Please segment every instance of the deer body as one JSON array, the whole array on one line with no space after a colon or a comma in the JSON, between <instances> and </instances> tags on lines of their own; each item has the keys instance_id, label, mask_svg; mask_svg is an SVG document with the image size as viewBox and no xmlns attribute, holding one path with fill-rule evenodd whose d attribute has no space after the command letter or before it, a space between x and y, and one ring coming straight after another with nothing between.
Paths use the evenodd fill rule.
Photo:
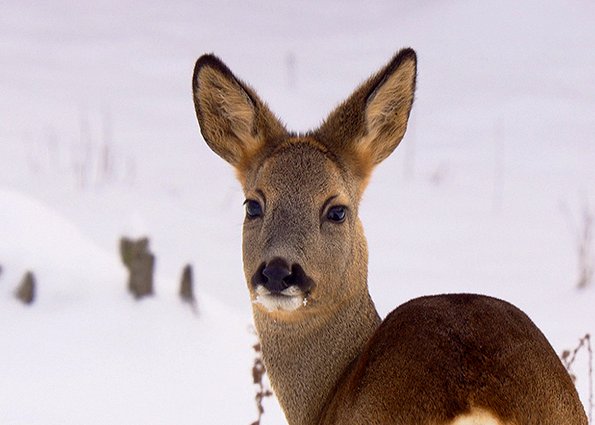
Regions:
<instances>
[{"instance_id":1,"label":"deer body","mask_svg":"<svg viewBox=\"0 0 595 425\"><path fill-rule=\"evenodd\" d=\"M490 297L465 294L423 297L401 305L382 322L369 295L367 284L367 245L358 213L359 203L373 167L390 155L404 135L414 95L417 59L413 50L405 49L360 87L326 119L320 128L303 136L288 132L251 88L236 78L218 58L208 54L197 60L193 78L194 101L201 131L209 147L235 168L246 197L246 218L243 229L243 251L244 269L253 305L253 316L262 347L263 357L274 390L290 425L371 424L436 425L493 424L522 425L586 425L587 420L572 381L545 337L524 313L508 303Z\"/></svg>"}]
</instances>

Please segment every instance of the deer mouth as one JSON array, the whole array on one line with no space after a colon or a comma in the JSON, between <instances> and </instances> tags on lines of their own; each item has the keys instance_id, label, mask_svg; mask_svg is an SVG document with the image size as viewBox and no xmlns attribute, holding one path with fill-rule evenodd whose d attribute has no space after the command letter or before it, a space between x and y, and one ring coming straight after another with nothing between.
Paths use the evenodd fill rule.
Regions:
<instances>
[{"instance_id":1,"label":"deer mouth","mask_svg":"<svg viewBox=\"0 0 595 425\"><path fill-rule=\"evenodd\" d=\"M252 303L260 305L270 312L280 311L291 312L306 306L308 302L308 292L305 292L296 285L290 286L282 291L276 292L271 292L262 285L258 285L255 289L256 296Z\"/></svg>"}]
</instances>

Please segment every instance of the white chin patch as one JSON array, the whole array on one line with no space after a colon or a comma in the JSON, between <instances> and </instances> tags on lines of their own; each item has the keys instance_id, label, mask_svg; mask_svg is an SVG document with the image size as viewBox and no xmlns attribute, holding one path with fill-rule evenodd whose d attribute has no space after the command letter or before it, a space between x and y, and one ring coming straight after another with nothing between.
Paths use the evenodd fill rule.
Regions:
<instances>
[{"instance_id":1,"label":"white chin patch","mask_svg":"<svg viewBox=\"0 0 595 425\"><path fill-rule=\"evenodd\" d=\"M296 286L292 286L277 294L272 294L260 284L256 289L256 297L253 303L262 305L268 312L281 311L291 312L307 304L307 299L304 293Z\"/></svg>"}]
</instances>

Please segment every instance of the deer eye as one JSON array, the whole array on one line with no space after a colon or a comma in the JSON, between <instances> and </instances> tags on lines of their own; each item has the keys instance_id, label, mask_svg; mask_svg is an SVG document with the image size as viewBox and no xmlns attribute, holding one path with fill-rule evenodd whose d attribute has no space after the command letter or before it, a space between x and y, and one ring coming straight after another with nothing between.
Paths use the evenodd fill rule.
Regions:
<instances>
[{"instance_id":1,"label":"deer eye","mask_svg":"<svg viewBox=\"0 0 595 425\"><path fill-rule=\"evenodd\" d=\"M259 217L262 215L262 208L260 204L256 201L252 200L246 200L244 204L245 206L246 216L251 219Z\"/></svg>"},{"instance_id":2,"label":"deer eye","mask_svg":"<svg viewBox=\"0 0 595 425\"><path fill-rule=\"evenodd\" d=\"M345 220L347 208L344 206L334 206L329 209L327 213L327 219L334 222L339 223L343 222Z\"/></svg>"}]
</instances>

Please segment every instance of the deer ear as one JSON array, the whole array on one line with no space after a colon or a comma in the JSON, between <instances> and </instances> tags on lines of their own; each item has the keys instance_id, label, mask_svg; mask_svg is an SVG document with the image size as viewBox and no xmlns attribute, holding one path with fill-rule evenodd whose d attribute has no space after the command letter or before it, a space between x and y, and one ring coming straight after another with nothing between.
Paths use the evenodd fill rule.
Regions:
<instances>
[{"instance_id":1,"label":"deer ear","mask_svg":"<svg viewBox=\"0 0 595 425\"><path fill-rule=\"evenodd\" d=\"M404 136L414 97L416 74L416 57L413 50L401 51L386 68L382 80L368 96L365 112L366 134L361 141L358 149L369 155L374 164L378 164L392 153Z\"/></svg>"},{"instance_id":2,"label":"deer ear","mask_svg":"<svg viewBox=\"0 0 595 425\"><path fill-rule=\"evenodd\" d=\"M363 84L342 104L332 113L317 132L322 141L330 149L341 155L355 155L360 165L362 175L368 175L372 168L391 154L404 136L414 97L416 77L416 53L411 49L405 49L398 52L385 67Z\"/></svg>"},{"instance_id":3,"label":"deer ear","mask_svg":"<svg viewBox=\"0 0 595 425\"><path fill-rule=\"evenodd\" d=\"M193 95L196 112L202 135L211 149L230 164L238 169L246 165L251 157L261 148L267 140L275 140L286 133L284 127L274 116L263 102L258 98L253 90L236 78L225 64L214 55L208 54L199 58L196 63L193 76Z\"/></svg>"}]
</instances>

